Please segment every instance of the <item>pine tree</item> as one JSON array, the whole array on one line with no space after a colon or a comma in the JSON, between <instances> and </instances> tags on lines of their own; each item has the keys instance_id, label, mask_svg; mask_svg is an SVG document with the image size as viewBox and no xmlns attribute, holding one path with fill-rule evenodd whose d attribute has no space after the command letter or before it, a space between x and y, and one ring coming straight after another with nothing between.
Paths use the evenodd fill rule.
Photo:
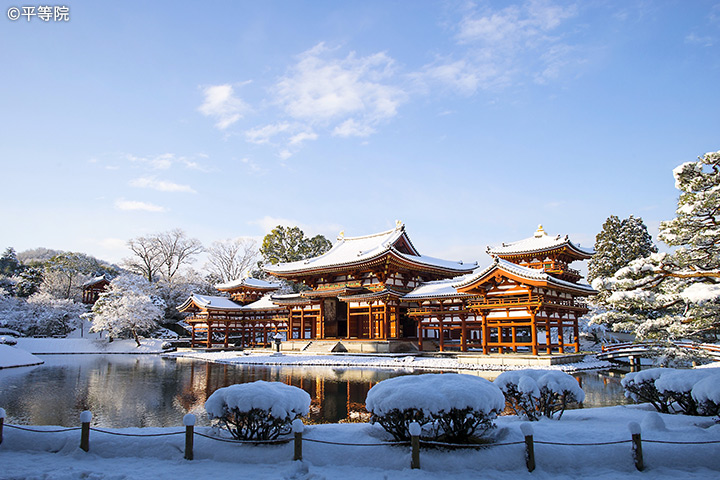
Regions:
<instances>
[{"instance_id":1,"label":"pine tree","mask_svg":"<svg viewBox=\"0 0 720 480\"><path fill-rule=\"evenodd\" d=\"M621 220L616 216L612 215L604 222L602 231L596 236L595 250L596 252L589 264L588 275L588 280L592 281L598 278L612 277L617 271L626 266L633 260L647 256L658 251L657 247L653 244L651 236L641 218L632 216L626 219Z\"/></svg>"},{"instance_id":2,"label":"pine tree","mask_svg":"<svg viewBox=\"0 0 720 480\"><path fill-rule=\"evenodd\" d=\"M592 321L614 324L614 329L634 331L639 338L683 338L716 339L720 328L720 152L710 152L695 162L684 163L673 170L677 188L681 191L675 218L661 223L659 238L670 246L678 247L671 253L655 253L634 261L620 270L611 278L598 278L592 286L611 292L606 302L614 310L598 316Z\"/></svg>"}]
</instances>

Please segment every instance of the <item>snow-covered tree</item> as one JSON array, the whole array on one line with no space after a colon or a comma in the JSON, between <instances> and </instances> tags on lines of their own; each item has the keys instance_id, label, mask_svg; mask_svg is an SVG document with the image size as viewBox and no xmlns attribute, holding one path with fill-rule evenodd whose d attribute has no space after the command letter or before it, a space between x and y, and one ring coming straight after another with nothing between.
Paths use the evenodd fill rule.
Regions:
<instances>
[{"instance_id":1,"label":"snow-covered tree","mask_svg":"<svg viewBox=\"0 0 720 480\"><path fill-rule=\"evenodd\" d=\"M113 280L106 291L101 294L88 316L92 322L91 332L107 331L110 338L120 338L132 336L140 347L139 335L157 329L164 316L165 303L155 292L155 287L142 277L134 275L121 275Z\"/></svg>"},{"instance_id":2,"label":"snow-covered tree","mask_svg":"<svg viewBox=\"0 0 720 480\"><path fill-rule=\"evenodd\" d=\"M80 324L80 317L86 310L86 306L69 299L56 298L46 293L37 293L26 299L0 294L0 326L11 328L29 336L35 336L66 335Z\"/></svg>"},{"instance_id":3,"label":"snow-covered tree","mask_svg":"<svg viewBox=\"0 0 720 480\"><path fill-rule=\"evenodd\" d=\"M596 237L596 242L594 248L596 252L588 266L588 281L603 277L611 277L621 268L626 266L633 260L645 257L657 251L657 247L653 244L652 238L648 232L642 218L631 216L626 219L621 220L613 214L605 222L601 231Z\"/></svg>"},{"instance_id":4,"label":"snow-covered tree","mask_svg":"<svg viewBox=\"0 0 720 480\"><path fill-rule=\"evenodd\" d=\"M681 191L675 218L661 223L659 239L676 249L671 253L657 253L635 260L620 270L611 278L598 278L592 283L596 289L608 291L607 305L613 309L592 320L612 325L615 330L634 331L639 338L677 339L682 338L716 339L720 325L720 151L706 154L697 161L682 164L673 170L677 188Z\"/></svg>"}]
</instances>

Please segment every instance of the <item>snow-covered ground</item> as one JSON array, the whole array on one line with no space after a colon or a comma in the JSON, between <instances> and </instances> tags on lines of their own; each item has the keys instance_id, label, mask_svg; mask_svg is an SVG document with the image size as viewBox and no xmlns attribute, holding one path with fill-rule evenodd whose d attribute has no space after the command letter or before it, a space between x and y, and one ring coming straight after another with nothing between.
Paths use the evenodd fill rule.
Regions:
<instances>
[{"instance_id":1,"label":"snow-covered ground","mask_svg":"<svg viewBox=\"0 0 720 480\"><path fill-rule=\"evenodd\" d=\"M17 341L17 347L34 354L139 354L162 353L162 345L166 340L141 338L141 346L137 347L135 341L130 339L124 340L116 340L109 342L105 339L77 338L33 338L19 337Z\"/></svg>"},{"instance_id":2,"label":"snow-covered ground","mask_svg":"<svg viewBox=\"0 0 720 480\"><path fill-rule=\"evenodd\" d=\"M89 454L79 449L79 430L57 433L35 433L17 430L6 426L0 450L0 479L125 479L232 478L277 479L393 479L404 480L485 478L490 479L642 479L716 479L720 474L720 458L717 454L718 444L682 445L642 443L646 467L645 472L636 472L629 442L613 445L591 446L568 446L535 444L537 469L529 474L525 467L524 445L495 446L476 450L421 449L421 470L411 470L409 446L348 446L303 442L303 462L292 462L293 443L268 446L237 445L195 436L194 461L183 460L184 434L155 437L125 437L91 431ZM561 421L544 419L533 424L535 442L590 443L630 440L629 422L639 422L644 440L683 441L720 441L720 425L708 418L657 414L648 404L567 411ZM389 441L390 437L376 424L326 424L305 426L305 438L339 443L374 444ZM496 443L522 442L521 419L511 416L497 419ZM172 428L121 429L108 431L135 434L184 432L183 426ZM210 427L198 427L197 432L211 433ZM40 430L54 430L58 427L33 427Z\"/></svg>"},{"instance_id":3,"label":"snow-covered ground","mask_svg":"<svg viewBox=\"0 0 720 480\"><path fill-rule=\"evenodd\" d=\"M43 363L42 359L22 349L10 345L0 344L0 368L4 368L26 366L35 365Z\"/></svg>"},{"instance_id":4,"label":"snow-covered ground","mask_svg":"<svg viewBox=\"0 0 720 480\"><path fill-rule=\"evenodd\" d=\"M169 356L199 359L212 362L241 365L315 366L333 366L367 368L409 368L423 370L502 371L512 369L523 369L529 367L520 365L516 366L489 364L471 364L461 363L452 358L409 356L411 355L389 355L375 356L367 354L318 354L314 355L286 353L281 354L261 353L253 353L247 354L235 351L221 352L180 351L166 354ZM569 371L573 371L610 368L612 364L606 361L600 361L591 356L586 356L582 362L549 366L540 366L536 368Z\"/></svg>"}]
</instances>

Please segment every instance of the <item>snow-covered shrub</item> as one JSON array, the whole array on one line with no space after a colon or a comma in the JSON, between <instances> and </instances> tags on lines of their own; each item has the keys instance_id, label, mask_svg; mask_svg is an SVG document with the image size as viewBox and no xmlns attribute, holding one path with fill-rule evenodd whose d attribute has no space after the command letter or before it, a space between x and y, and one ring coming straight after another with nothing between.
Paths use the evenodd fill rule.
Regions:
<instances>
[{"instance_id":1,"label":"snow-covered shrub","mask_svg":"<svg viewBox=\"0 0 720 480\"><path fill-rule=\"evenodd\" d=\"M712 374L707 376L694 385L691 392L692 397L696 403L700 415L713 416L720 415L720 372L716 371Z\"/></svg>"},{"instance_id":2,"label":"snow-covered shrub","mask_svg":"<svg viewBox=\"0 0 720 480\"><path fill-rule=\"evenodd\" d=\"M558 413L559 420L569 404L584 402L585 395L577 380L562 371L550 370L526 369L522 370L504 372L495 379L494 383L502 391L509 406L516 414L532 421L537 420L543 415L551 419Z\"/></svg>"},{"instance_id":3,"label":"snow-covered shrub","mask_svg":"<svg viewBox=\"0 0 720 480\"><path fill-rule=\"evenodd\" d=\"M272 440L291 431L291 423L295 419L308 414L311 400L310 395L302 389L279 382L256 381L251 383L238 384L218 389L206 401L205 408L210 418L215 420L235 438L241 440Z\"/></svg>"},{"instance_id":4,"label":"snow-covered shrub","mask_svg":"<svg viewBox=\"0 0 720 480\"><path fill-rule=\"evenodd\" d=\"M655 386L659 392L672 400L671 408L681 413L688 415L699 415L697 403L692 395L693 386L701 380L707 377L712 373L712 369L696 370L675 370L663 373L660 377L655 380Z\"/></svg>"},{"instance_id":5,"label":"snow-covered shrub","mask_svg":"<svg viewBox=\"0 0 720 480\"><path fill-rule=\"evenodd\" d=\"M710 402L706 404L706 400L714 398L713 392L715 387L710 383L704 383L707 378L720 379L720 370L711 368L703 369L678 369L657 368L638 372L630 373L622 380L622 384L626 391L625 396L639 402L650 402L661 413L682 413L688 415L714 415L713 411L714 407ZM693 393L696 385L700 385L696 394ZM699 403L698 398L703 399Z\"/></svg>"},{"instance_id":6,"label":"snow-covered shrub","mask_svg":"<svg viewBox=\"0 0 720 480\"><path fill-rule=\"evenodd\" d=\"M366 400L366 409L372 414L371 422L379 424L397 440L406 440L410 438L409 426L413 421L428 427L423 430L426 438L453 443L464 443L469 441L472 436L480 436L494 427L494 419L504 407L504 398L501 391L490 382L479 377L461 374L422 374L397 377L382 381L369 390Z\"/></svg>"},{"instance_id":7,"label":"snow-covered shrub","mask_svg":"<svg viewBox=\"0 0 720 480\"><path fill-rule=\"evenodd\" d=\"M625 390L625 396L638 403L642 403L647 402L652 404L658 412L665 413L669 413L669 406L672 400L663 393L659 392L654 382L664 373L673 370L664 368L653 368L637 372L630 372L622 379L621 383Z\"/></svg>"}]
</instances>

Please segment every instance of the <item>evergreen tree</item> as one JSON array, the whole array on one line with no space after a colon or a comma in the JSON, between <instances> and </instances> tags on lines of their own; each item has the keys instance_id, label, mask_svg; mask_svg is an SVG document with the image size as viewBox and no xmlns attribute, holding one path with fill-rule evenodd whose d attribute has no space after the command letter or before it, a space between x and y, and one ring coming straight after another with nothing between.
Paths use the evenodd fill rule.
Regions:
<instances>
[{"instance_id":1,"label":"evergreen tree","mask_svg":"<svg viewBox=\"0 0 720 480\"><path fill-rule=\"evenodd\" d=\"M264 237L260 252L263 256L265 261L273 264L297 261L321 255L331 248L331 244L323 235L317 235L312 238L307 238L302 230L298 227L285 227L279 225Z\"/></svg>"},{"instance_id":2,"label":"evergreen tree","mask_svg":"<svg viewBox=\"0 0 720 480\"><path fill-rule=\"evenodd\" d=\"M678 247L671 253L655 253L633 261L626 267L622 268L611 278L597 278L593 287L608 291L607 304L614 310L597 316L593 321L612 325L615 330L634 331L639 338L683 338L716 339L720 325L720 152L710 152L695 162L684 163L673 171L680 194L675 218L660 224L660 239L671 246Z\"/></svg>"},{"instance_id":3,"label":"evergreen tree","mask_svg":"<svg viewBox=\"0 0 720 480\"><path fill-rule=\"evenodd\" d=\"M13 247L8 247L0 257L0 275L11 276L15 274L22 266L18 259L15 251Z\"/></svg>"},{"instance_id":4,"label":"evergreen tree","mask_svg":"<svg viewBox=\"0 0 720 480\"><path fill-rule=\"evenodd\" d=\"M611 277L619 270L627 265L633 260L644 257L657 252L657 247L653 244L651 236L641 218L637 218L631 215L629 218L621 220L616 216L612 215L604 222L602 231L596 236L595 250L596 252L589 264L588 271L588 280L592 281L598 278Z\"/></svg>"}]
</instances>

